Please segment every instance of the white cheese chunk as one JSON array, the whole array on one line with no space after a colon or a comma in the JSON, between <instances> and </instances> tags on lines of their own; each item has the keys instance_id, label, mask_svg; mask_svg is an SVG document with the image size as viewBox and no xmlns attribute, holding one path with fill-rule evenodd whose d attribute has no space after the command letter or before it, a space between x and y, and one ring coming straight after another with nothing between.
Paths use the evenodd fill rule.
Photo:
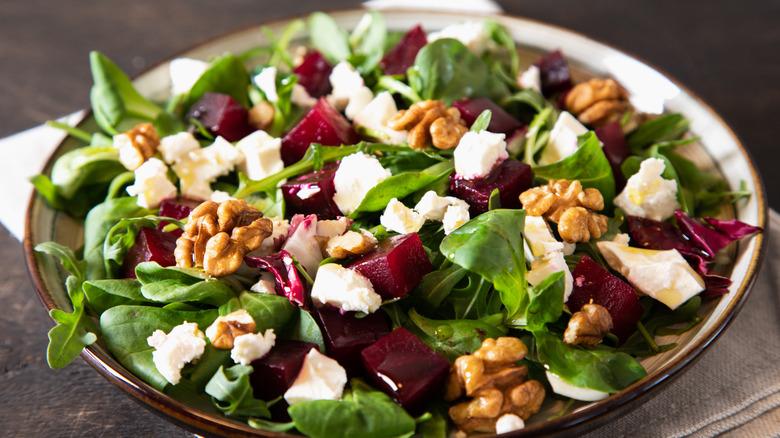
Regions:
<instances>
[{"instance_id":1,"label":"white cheese chunk","mask_svg":"<svg viewBox=\"0 0 780 438\"><path fill-rule=\"evenodd\" d=\"M527 89L531 89L541 94L541 80L540 69L535 65L531 65L525 71L521 73L517 79L518 84L522 87Z\"/></svg>"},{"instance_id":2,"label":"white cheese chunk","mask_svg":"<svg viewBox=\"0 0 780 438\"><path fill-rule=\"evenodd\" d=\"M234 338L234 345L231 351L231 358L235 363L243 365L248 365L253 361L264 357L272 348L275 344L276 336L273 329L269 328L263 333L249 333L238 336Z\"/></svg>"},{"instance_id":3,"label":"white cheese chunk","mask_svg":"<svg viewBox=\"0 0 780 438\"><path fill-rule=\"evenodd\" d=\"M127 170L133 171L139 167L144 163L145 159L143 155L134 145L134 140L132 135L128 132L113 135L113 146L117 151L119 156L119 160Z\"/></svg>"},{"instance_id":4,"label":"white cheese chunk","mask_svg":"<svg viewBox=\"0 0 780 438\"><path fill-rule=\"evenodd\" d=\"M526 240L534 258L543 257L551 252L564 250L564 244L558 241L554 238L546 221L542 216L525 216L524 236Z\"/></svg>"},{"instance_id":5,"label":"white cheese chunk","mask_svg":"<svg viewBox=\"0 0 780 438\"><path fill-rule=\"evenodd\" d=\"M304 200L309 198L315 195L321 191L320 187L318 186L311 186L307 187L304 187L299 190L296 194L296 196L300 199Z\"/></svg>"},{"instance_id":6,"label":"white cheese chunk","mask_svg":"<svg viewBox=\"0 0 780 438\"><path fill-rule=\"evenodd\" d=\"M137 203L141 207L149 209L155 209L159 207L161 201L167 198L175 197L177 193L176 187L167 177L168 167L160 160L152 157L134 171L135 177L135 183L125 189L130 196L138 196Z\"/></svg>"},{"instance_id":7,"label":"white cheese chunk","mask_svg":"<svg viewBox=\"0 0 780 438\"><path fill-rule=\"evenodd\" d=\"M337 219L323 220L318 220L317 225L316 235L327 240L334 237L342 235L348 230L352 223L351 219L342 216Z\"/></svg>"},{"instance_id":8,"label":"white cheese chunk","mask_svg":"<svg viewBox=\"0 0 780 438\"><path fill-rule=\"evenodd\" d=\"M563 159L574 153L578 147L578 136L587 133L588 129L583 125L572 115L568 112L564 111L559 116L550 133L549 139L538 161L538 165L546 165L554 163Z\"/></svg>"},{"instance_id":9,"label":"white cheese chunk","mask_svg":"<svg viewBox=\"0 0 780 438\"><path fill-rule=\"evenodd\" d=\"M199 330L197 323L190 323L186 322L174 327L168 334L161 330L157 330L147 338L148 345L154 348L153 361L157 369L164 378L172 384L177 385L181 378L181 370L186 364L194 361L201 357L205 350L206 342L203 332Z\"/></svg>"},{"instance_id":10,"label":"white cheese chunk","mask_svg":"<svg viewBox=\"0 0 780 438\"><path fill-rule=\"evenodd\" d=\"M172 166L174 171L180 179L180 188L182 195L203 199L210 199L212 192L210 185L220 176L228 174L243 160L243 156L238 149L222 137L217 137L213 144L207 147L198 149L189 153L187 157Z\"/></svg>"},{"instance_id":11,"label":"white cheese chunk","mask_svg":"<svg viewBox=\"0 0 780 438\"><path fill-rule=\"evenodd\" d=\"M290 227L288 220L275 217L266 217L272 222L273 228L271 236L265 238L257 249L247 254L247 256L258 257L265 257L277 251L277 242L280 246L287 237Z\"/></svg>"},{"instance_id":12,"label":"white cheese chunk","mask_svg":"<svg viewBox=\"0 0 780 438\"><path fill-rule=\"evenodd\" d=\"M457 23L449 25L437 32L433 32L428 35L428 43L445 38L452 38L457 40L464 44L475 55L480 56L484 53L488 46L490 39L485 27L484 22L480 21L469 21L461 23Z\"/></svg>"},{"instance_id":13,"label":"white cheese chunk","mask_svg":"<svg viewBox=\"0 0 780 438\"><path fill-rule=\"evenodd\" d=\"M704 290L705 286L703 281L677 250L654 250L630 247L625 244L614 242L597 242L598 247L608 264L623 275L636 289L662 302L671 309L675 309L692 297Z\"/></svg>"},{"instance_id":14,"label":"white cheese chunk","mask_svg":"<svg viewBox=\"0 0 780 438\"><path fill-rule=\"evenodd\" d=\"M252 78L255 84L265 95L268 102L276 102L279 100L277 92L276 83L277 68L272 66L264 68L256 75Z\"/></svg>"},{"instance_id":15,"label":"white cheese chunk","mask_svg":"<svg viewBox=\"0 0 780 438\"><path fill-rule=\"evenodd\" d=\"M306 356L300 371L290 388L285 392L284 397L288 404L293 405L300 402L316 400L338 400L342 398L344 388L347 382L347 375L345 369L334 360L320 353L316 348L312 348Z\"/></svg>"},{"instance_id":16,"label":"white cheese chunk","mask_svg":"<svg viewBox=\"0 0 780 438\"><path fill-rule=\"evenodd\" d=\"M465 179L473 179L486 176L496 164L502 161L508 157L508 153L506 148L505 135L483 131L478 132L468 131L461 139L454 152L454 160L456 175Z\"/></svg>"},{"instance_id":17,"label":"white cheese chunk","mask_svg":"<svg viewBox=\"0 0 780 438\"><path fill-rule=\"evenodd\" d=\"M448 207L452 205L460 205L467 209L468 209L468 204L464 201L458 198L451 196L441 197L434 191L427 191L414 208L424 219L434 221L442 221Z\"/></svg>"},{"instance_id":18,"label":"white cheese chunk","mask_svg":"<svg viewBox=\"0 0 780 438\"><path fill-rule=\"evenodd\" d=\"M390 128L387 124L389 119L395 115L398 111L394 100L389 92L385 91L378 94L359 112L354 117L354 121L355 125L362 126L384 136L377 139L381 142L391 144L400 144L407 140L407 131L397 131Z\"/></svg>"},{"instance_id":19,"label":"white cheese chunk","mask_svg":"<svg viewBox=\"0 0 780 438\"><path fill-rule=\"evenodd\" d=\"M235 147L242 154L243 158L238 165L238 170L243 173L251 180L260 180L279 172L284 169L284 164L281 157L281 139L272 137L264 131L258 130L240 140Z\"/></svg>"},{"instance_id":20,"label":"white cheese chunk","mask_svg":"<svg viewBox=\"0 0 780 438\"><path fill-rule=\"evenodd\" d=\"M181 132L169 136L163 137L160 142L158 149L162 156L164 161L169 164L174 164L187 159L190 153L200 149L200 144L190 132Z\"/></svg>"},{"instance_id":21,"label":"white cheese chunk","mask_svg":"<svg viewBox=\"0 0 780 438\"><path fill-rule=\"evenodd\" d=\"M349 97L348 103L344 111L347 118L352 120L374 99L374 95L370 88L362 86Z\"/></svg>"},{"instance_id":22,"label":"white cheese chunk","mask_svg":"<svg viewBox=\"0 0 780 438\"><path fill-rule=\"evenodd\" d=\"M458 203L453 205L448 206L442 219L445 235L449 234L470 220L470 217L468 205Z\"/></svg>"},{"instance_id":23,"label":"white cheese chunk","mask_svg":"<svg viewBox=\"0 0 780 438\"><path fill-rule=\"evenodd\" d=\"M355 70L353 66L348 61L340 61L333 69L329 77L332 87L332 93L326 98L334 107L340 111L344 111L348 104L352 96L359 92L364 86L364 82L359 72Z\"/></svg>"},{"instance_id":24,"label":"white cheese chunk","mask_svg":"<svg viewBox=\"0 0 780 438\"><path fill-rule=\"evenodd\" d=\"M290 98L292 103L302 108L307 109L312 107L316 104L318 100L310 95L306 89L301 84L295 83L292 89Z\"/></svg>"},{"instance_id":25,"label":"white cheese chunk","mask_svg":"<svg viewBox=\"0 0 780 438\"><path fill-rule=\"evenodd\" d=\"M286 251L298 261L310 277L314 278L317 274L319 265L323 258L316 236L318 225L317 217L314 215L308 215L290 232L288 232L288 236L281 249Z\"/></svg>"},{"instance_id":26,"label":"white cheese chunk","mask_svg":"<svg viewBox=\"0 0 780 438\"><path fill-rule=\"evenodd\" d=\"M320 266L312 288L311 297L315 305L319 306L330 304L344 311L358 311L366 313L374 313L381 305L381 296L375 292L372 284L368 279L358 272L334 263L328 263Z\"/></svg>"},{"instance_id":27,"label":"white cheese chunk","mask_svg":"<svg viewBox=\"0 0 780 438\"><path fill-rule=\"evenodd\" d=\"M258 293L262 293L272 295L276 295L275 282L275 277L271 272L267 271L262 271L259 278L257 282L250 287L250 291Z\"/></svg>"},{"instance_id":28,"label":"white cheese chunk","mask_svg":"<svg viewBox=\"0 0 780 438\"><path fill-rule=\"evenodd\" d=\"M370 189L391 176L390 170L384 169L379 161L374 156L359 152L343 158L334 176L334 183L335 191L333 199L342 214L347 215L353 212L359 205Z\"/></svg>"},{"instance_id":29,"label":"white cheese chunk","mask_svg":"<svg viewBox=\"0 0 780 438\"><path fill-rule=\"evenodd\" d=\"M546 375L553 391L557 394L577 400L584 401L596 401L604 399L608 397L609 393L593 389L576 386L564 380L560 377L546 370Z\"/></svg>"},{"instance_id":30,"label":"white cheese chunk","mask_svg":"<svg viewBox=\"0 0 780 438\"><path fill-rule=\"evenodd\" d=\"M495 426L496 430L496 434L500 434L507 433L522 429L526 426L522 418L514 414L510 413L506 413L497 419Z\"/></svg>"},{"instance_id":31,"label":"white cheese chunk","mask_svg":"<svg viewBox=\"0 0 780 438\"><path fill-rule=\"evenodd\" d=\"M614 204L623 210L626 214L663 221L671 217L680 206L677 200L678 187L676 181L664 179L661 175L665 169L665 164L662 159L654 158L648 158L641 162L640 170L629 178L624 189L614 200Z\"/></svg>"},{"instance_id":32,"label":"white cheese chunk","mask_svg":"<svg viewBox=\"0 0 780 438\"><path fill-rule=\"evenodd\" d=\"M380 224L384 226L387 230L403 234L413 233L419 231L425 223L425 219L418 213L407 207L396 198L393 198L388 204L380 218Z\"/></svg>"},{"instance_id":33,"label":"white cheese chunk","mask_svg":"<svg viewBox=\"0 0 780 438\"><path fill-rule=\"evenodd\" d=\"M536 286L540 284L550 275L557 272L564 272L564 294L563 301L566 302L573 289L573 277L567 265L562 251L554 251L532 262L531 268L526 275L526 279L531 285Z\"/></svg>"},{"instance_id":34,"label":"white cheese chunk","mask_svg":"<svg viewBox=\"0 0 780 438\"><path fill-rule=\"evenodd\" d=\"M223 191L218 190L214 191L213 191L209 199L210 200L214 202L220 203L225 202L229 200L234 200L237 198L233 198L229 193Z\"/></svg>"},{"instance_id":35,"label":"white cheese chunk","mask_svg":"<svg viewBox=\"0 0 780 438\"><path fill-rule=\"evenodd\" d=\"M169 63L169 75L171 83L171 94L175 96L181 94L188 93L192 87L202 75L209 67L209 63L201 60L186 58L176 58Z\"/></svg>"}]
</instances>

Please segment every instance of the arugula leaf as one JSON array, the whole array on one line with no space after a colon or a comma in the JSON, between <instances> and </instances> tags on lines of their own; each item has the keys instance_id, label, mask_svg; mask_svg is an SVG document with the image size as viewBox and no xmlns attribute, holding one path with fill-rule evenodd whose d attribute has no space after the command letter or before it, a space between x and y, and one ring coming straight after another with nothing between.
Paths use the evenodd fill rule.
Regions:
<instances>
[{"instance_id":1,"label":"arugula leaf","mask_svg":"<svg viewBox=\"0 0 780 438\"><path fill-rule=\"evenodd\" d=\"M43 253L57 257L66 271L82 282L85 278L85 272L86 264L83 260L79 260L70 248L61 244L54 242L44 242L35 246L34 251Z\"/></svg>"},{"instance_id":2,"label":"arugula leaf","mask_svg":"<svg viewBox=\"0 0 780 438\"><path fill-rule=\"evenodd\" d=\"M505 330L502 325L503 315L499 314L478 320L468 319L436 320L423 317L415 309L411 309L408 314L413 327L408 327L416 334L420 335L420 339L433 349L444 356L452 363L459 356L474 353L481 345L483 340L487 338L495 338L505 335Z\"/></svg>"},{"instance_id":3,"label":"arugula leaf","mask_svg":"<svg viewBox=\"0 0 780 438\"><path fill-rule=\"evenodd\" d=\"M501 312L501 305L500 294L496 293L491 293L493 285L479 274L469 271L466 277L467 281L466 285L454 287L444 303L452 306L454 313L454 317L460 319L467 318L471 319L485 317L489 315Z\"/></svg>"},{"instance_id":4,"label":"arugula leaf","mask_svg":"<svg viewBox=\"0 0 780 438\"><path fill-rule=\"evenodd\" d=\"M215 306L220 306L237 295L227 283L211 277L198 269L174 267L161 267L157 262L142 262L136 266L136 275L141 284L141 292L145 298L160 303L198 302Z\"/></svg>"},{"instance_id":5,"label":"arugula leaf","mask_svg":"<svg viewBox=\"0 0 780 438\"><path fill-rule=\"evenodd\" d=\"M682 115L677 113L669 113L643 123L633 132L626 139L631 150L634 155L642 155L642 150L656 143L678 139L688 130L690 122Z\"/></svg>"},{"instance_id":6,"label":"arugula leaf","mask_svg":"<svg viewBox=\"0 0 780 438\"><path fill-rule=\"evenodd\" d=\"M350 60L352 65L356 67L361 74L366 75L373 71L379 64L384 53L385 40L387 35L387 30L385 20L383 15L376 11L368 11L361 19L349 37L348 42L354 53ZM362 55L362 59L360 63L355 59L357 54Z\"/></svg>"},{"instance_id":7,"label":"arugula leaf","mask_svg":"<svg viewBox=\"0 0 780 438\"><path fill-rule=\"evenodd\" d=\"M353 378L350 382L350 388L346 389L342 400L317 400L298 403L289 407L288 412L298 430L302 433L313 438L376 438L409 437L414 434L416 422L408 413L383 392L376 390L359 380Z\"/></svg>"},{"instance_id":8,"label":"arugula leaf","mask_svg":"<svg viewBox=\"0 0 780 438\"><path fill-rule=\"evenodd\" d=\"M448 267L430 272L424 276L416 288L412 292L416 297L420 298L433 308L438 308L453 289L469 272L457 264L450 264Z\"/></svg>"},{"instance_id":9,"label":"arugula leaf","mask_svg":"<svg viewBox=\"0 0 780 438\"><path fill-rule=\"evenodd\" d=\"M84 313L84 294L82 290L82 280L72 275L66 279L66 288L73 307L73 313L68 313L58 309L52 309L49 314L58 324L50 330L48 334L49 342L46 355L49 366L55 369L62 368L74 360L86 346L90 345L97 340L96 328Z\"/></svg>"},{"instance_id":10,"label":"arugula leaf","mask_svg":"<svg viewBox=\"0 0 780 438\"><path fill-rule=\"evenodd\" d=\"M482 131L487 130L491 120L492 114L491 110L486 109L476 118L470 129L470 131L474 132L478 132Z\"/></svg>"},{"instance_id":11,"label":"arugula leaf","mask_svg":"<svg viewBox=\"0 0 780 438\"><path fill-rule=\"evenodd\" d=\"M479 274L494 285L495 289L500 292L501 300L511 316L528 303L525 275L526 268L523 253L523 241L522 232L525 216L525 210L513 210L501 209L486 212L469 221L444 238L440 246L440 251L451 261L469 270Z\"/></svg>"},{"instance_id":12,"label":"arugula leaf","mask_svg":"<svg viewBox=\"0 0 780 438\"><path fill-rule=\"evenodd\" d=\"M237 418L255 417L270 418L268 407L265 401L254 398L249 376L253 370L252 366L235 365L229 368L220 367L205 387L205 392L213 397L215 406L228 417Z\"/></svg>"},{"instance_id":13,"label":"arugula leaf","mask_svg":"<svg viewBox=\"0 0 780 438\"><path fill-rule=\"evenodd\" d=\"M346 32L340 27L336 23L329 15L321 12L313 12L308 19L309 29L312 45L318 50L332 63L337 63L348 58L351 54L349 39ZM326 38L320 37L324 35L328 36Z\"/></svg>"},{"instance_id":14,"label":"arugula leaf","mask_svg":"<svg viewBox=\"0 0 780 438\"><path fill-rule=\"evenodd\" d=\"M247 109L250 105L248 94L248 90L250 83L250 79L246 69L241 59L231 54L227 53L213 60L208 68L193 85L183 102L183 112L186 113L192 105L198 101L206 92L215 92L229 95Z\"/></svg>"}]
</instances>

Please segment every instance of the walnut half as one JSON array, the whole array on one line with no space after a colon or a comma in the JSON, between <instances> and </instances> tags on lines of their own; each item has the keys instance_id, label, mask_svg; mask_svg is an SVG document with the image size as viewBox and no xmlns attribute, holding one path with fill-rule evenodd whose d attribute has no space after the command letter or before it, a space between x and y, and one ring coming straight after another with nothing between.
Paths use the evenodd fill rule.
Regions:
<instances>
[{"instance_id":1,"label":"walnut half","mask_svg":"<svg viewBox=\"0 0 780 438\"><path fill-rule=\"evenodd\" d=\"M236 337L246 334L253 334L256 328L256 323L250 314L245 309L240 309L225 316L220 316L207 328L205 333L212 345L218 349L232 349Z\"/></svg>"},{"instance_id":2,"label":"walnut half","mask_svg":"<svg viewBox=\"0 0 780 438\"><path fill-rule=\"evenodd\" d=\"M468 130L460 116L459 109L452 107L448 109L443 101L435 100L427 100L412 104L408 110L401 110L388 120L388 126L392 129L401 131L408 130L407 141L412 149L423 150L431 146L441 149L451 149L457 146L461 138Z\"/></svg>"},{"instance_id":3,"label":"walnut half","mask_svg":"<svg viewBox=\"0 0 780 438\"><path fill-rule=\"evenodd\" d=\"M583 124L595 127L604 125L620 119L626 113L632 109L626 92L617 81L611 78L605 79L594 78L588 81L578 84L568 93L565 99L565 108L577 117Z\"/></svg>"},{"instance_id":4,"label":"walnut half","mask_svg":"<svg viewBox=\"0 0 780 438\"><path fill-rule=\"evenodd\" d=\"M119 161L129 170L133 171L139 167L156 153L160 143L160 139L152 123L142 123L137 125L129 131L115 135L113 138L113 147L119 151Z\"/></svg>"},{"instance_id":5,"label":"walnut half","mask_svg":"<svg viewBox=\"0 0 780 438\"><path fill-rule=\"evenodd\" d=\"M602 306L597 304L590 303L582 306L580 310L574 313L570 319L564 334L563 340L566 344L573 345L580 345L592 347L599 343L603 338L613 327L613 322L610 314L607 309Z\"/></svg>"}]
</instances>

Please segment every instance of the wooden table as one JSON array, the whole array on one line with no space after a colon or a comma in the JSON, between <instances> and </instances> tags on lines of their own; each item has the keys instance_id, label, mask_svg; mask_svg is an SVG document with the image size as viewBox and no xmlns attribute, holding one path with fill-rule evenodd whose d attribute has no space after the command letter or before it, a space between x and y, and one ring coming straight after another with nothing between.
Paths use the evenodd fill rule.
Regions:
<instances>
[{"instance_id":1,"label":"wooden table","mask_svg":"<svg viewBox=\"0 0 780 438\"><path fill-rule=\"evenodd\" d=\"M206 0L108 0L75 2L28 0L2 2L0 15L0 138L87 106L91 81L86 54L94 48L107 54L128 72L134 73L170 55L226 31L270 19L311 12L326 3L309 0L288 1ZM780 180L777 168L777 118L780 113L780 26L780 5L776 2L715 0L707 2L683 2L672 0L645 2L585 2L577 0L533 1L505 0L499 2L507 12L573 29L621 48L660 68L692 89L726 119L757 160L769 189L770 205L780 208L780 192L773 189ZM63 370L51 371L45 363L46 333L53 324L40 305L28 279L21 247L5 230L0 230L0 261L4 273L0 288L3 315L0 319L0 421L3 436L109 437L183 437L192 435L147 412L119 391L80 359ZM359 5L359 1L328 1L329 8Z\"/></svg>"}]
</instances>

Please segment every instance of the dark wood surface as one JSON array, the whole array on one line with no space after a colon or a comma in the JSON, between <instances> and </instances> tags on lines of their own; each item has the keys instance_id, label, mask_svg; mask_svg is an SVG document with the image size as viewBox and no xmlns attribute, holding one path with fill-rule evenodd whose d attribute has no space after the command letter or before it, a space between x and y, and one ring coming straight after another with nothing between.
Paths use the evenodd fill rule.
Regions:
<instances>
[{"instance_id":1,"label":"dark wood surface","mask_svg":"<svg viewBox=\"0 0 780 438\"><path fill-rule=\"evenodd\" d=\"M359 1L346 1L176 0L97 0L76 2L28 0L1 2L0 15L0 138L87 106L91 81L86 54L95 48L106 54L132 74L178 51L228 31L270 19L310 12L316 9L359 5ZM756 159L766 181L771 206L780 207L780 192L774 189L780 177L777 167L777 118L780 113L780 3L766 0L690 2L671 0L632 2L583 2L579 0L504 1L498 2L510 13L570 28L633 53L687 85L726 119ZM46 334L52 323L37 300L27 275L20 244L4 230L0 230L0 264L3 268L0 297L3 306L0 327L0 435L26 437L140 436L157 437L192 436L135 404L80 359L63 370L49 370L45 362Z\"/></svg>"}]
</instances>

